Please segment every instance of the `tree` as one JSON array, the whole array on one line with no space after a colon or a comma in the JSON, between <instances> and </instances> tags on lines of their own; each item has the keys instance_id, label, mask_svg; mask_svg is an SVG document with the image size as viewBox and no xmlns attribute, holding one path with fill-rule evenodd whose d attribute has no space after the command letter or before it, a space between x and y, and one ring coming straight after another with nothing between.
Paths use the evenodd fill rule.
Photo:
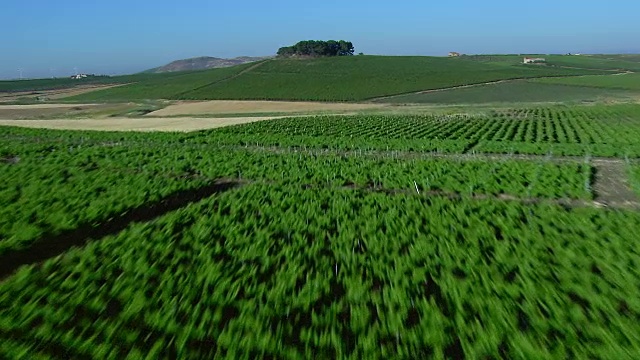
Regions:
<instances>
[{"instance_id":1,"label":"tree","mask_svg":"<svg viewBox=\"0 0 640 360\"><path fill-rule=\"evenodd\" d=\"M354 54L354 48L353 43L341 40L339 42L339 47L340 47L339 51L338 56L350 56Z\"/></svg>"},{"instance_id":2,"label":"tree","mask_svg":"<svg viewBox=\"0 0 640 360\"><path fill-rule=\"evenodd\" d=\"M277 55L277 56L282 57L289 57L294 55L295 53L295 48L293 47L282 47L278 50Z\"/></svg>"},{"instance_id":3,"label":"tree","mask_svg":"<svg viewBox=\"0 0 640 360\"><path fill-rule=\"evenodd\" d=\"M315 57L328 56L350 56L354 54L354 47L352 43L347 41L342 40L338 41L334 40L324 41L307 40L305 41L301 41L292 46L282 47L277 52L278 57L307 56Z\"/></svg>"}]
</instances>

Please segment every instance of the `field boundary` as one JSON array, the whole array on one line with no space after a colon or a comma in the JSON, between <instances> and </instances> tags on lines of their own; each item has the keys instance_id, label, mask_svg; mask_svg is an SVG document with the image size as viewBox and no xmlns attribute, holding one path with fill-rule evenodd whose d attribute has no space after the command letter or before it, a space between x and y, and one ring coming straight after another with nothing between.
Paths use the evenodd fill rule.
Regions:
<instances>
[{"instance_id":1,"label":"field boundary","mask_svg":"<svg viewBox=\"0 0 640 360\"><path fill-rule=\"evenodd\" d=\"M377 101L408 95L417 95L433 93L442 92L460 89L477 87L511 82L544 79L571 78L576 78L588 76L595 76L593 75L560 75L556 76L546 76L534 77L518 78L504 79L493 81L478 83L442 88L403 93L386 96L367 99L366 101L373 102L379 102ZM612 76L624 74L627 72L621 73L618 72L613 74L597 74L601 76ZM580 87L582 86L570 85L565 86L573 86ZM609 71L615 71L614 69ZM563 85L562 83L557 85Z\"/></svg>"},{"instance_id":2,"label":"field boundary","mask_svg":"<svg viewBox=\"0 0 640 360\"><path fill-rule=\"evenodd\" d=\"M232 80L241 76L263 65L272 59L266 59L256 63L241 71L228 77L214 81L210 83L191 89L190 90L173 95L174 98L179 98L186 94L214 85L224 82Z\"/></svg>"}]
</instances>

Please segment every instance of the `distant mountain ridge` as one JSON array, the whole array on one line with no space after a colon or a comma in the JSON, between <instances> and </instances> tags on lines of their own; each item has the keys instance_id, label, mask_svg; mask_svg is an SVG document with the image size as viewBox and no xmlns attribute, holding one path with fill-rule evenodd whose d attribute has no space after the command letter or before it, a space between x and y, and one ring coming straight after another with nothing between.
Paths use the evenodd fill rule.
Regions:
<instances>
[{"instance_id":1,"label":"distant mountain ridge","mask_svg":"<svg viewBox=\"0 0 640 360\"><path fill-rule=\"evenodd\" d=\"M273 56L257 57L251 57L245 56L228 59L204 56L200 57L178 60L163 66L147 70L145 73L161 73L182 71L203 70L207 69L229 67L246 63L259 61L271 58Z\"/></svg>"}]
</instances>

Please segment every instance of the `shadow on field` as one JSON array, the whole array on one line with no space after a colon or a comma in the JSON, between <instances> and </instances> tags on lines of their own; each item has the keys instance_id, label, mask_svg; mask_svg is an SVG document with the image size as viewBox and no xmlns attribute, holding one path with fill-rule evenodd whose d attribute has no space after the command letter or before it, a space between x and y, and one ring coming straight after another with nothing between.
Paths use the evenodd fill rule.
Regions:
<instances>
[{"instance_id":1,"label":"shadow on field","mask_svg":"<svg viewBox=\"0 0 640 360\"><path fill-rule=\"evenodd\" d=\"M224 192L239 186L241 182L231 181L218 181L199 188L178 191L158 201L147 203L135 208L131 209L125 213L99 225L85 224L75 229L66 231L56 235L46 235L37 240L28 248L10 252L0 257L0 280L11 274L21 266L41 262L61 254L73 247L81 246L92 240L96 240L109 235L117 234L133 223L147 222L190 204L204 199L218 193Z\"/></svg>"}]
</instances>

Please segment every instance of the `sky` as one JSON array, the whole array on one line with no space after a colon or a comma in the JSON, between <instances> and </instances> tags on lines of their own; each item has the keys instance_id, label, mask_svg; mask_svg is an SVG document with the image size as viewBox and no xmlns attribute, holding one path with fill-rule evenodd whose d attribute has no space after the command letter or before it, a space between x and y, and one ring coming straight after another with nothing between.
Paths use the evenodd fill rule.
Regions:
<instances>
[{"instance_id":1,"label":"sky","mask_svg":"<svg viewBox=\"0 0 640 360\"><path fill-rule=\"evenodd\" d=\"M0 79L17 78L22 74L24 78L67 76L76 72L113 75L139 72L180 59L201 56L229 57L274 55L279 47L291 45L301 40L347 40L353 42L358 53L386 55L445 55L450 51L472 54L489 53L640 53L640 26L636 20L640 10L640 1L634 0L499 0L396 1L278 0L211 1L197 0L168 1L162 0L2 0L0 11Z\"/></svg>"}]
</instances>

